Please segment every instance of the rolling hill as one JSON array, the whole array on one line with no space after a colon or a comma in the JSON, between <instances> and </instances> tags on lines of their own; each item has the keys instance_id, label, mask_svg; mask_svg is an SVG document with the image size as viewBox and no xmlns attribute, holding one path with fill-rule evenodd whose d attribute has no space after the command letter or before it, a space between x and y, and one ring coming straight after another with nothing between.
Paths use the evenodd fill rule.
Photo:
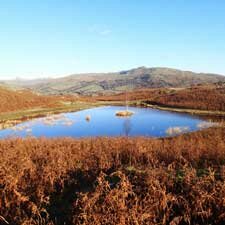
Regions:
<instances>
[{"instance_id":1,"label":"rolling hill","mask_svg":"<svg viewBox=\"0 0 225 225\"><path fill-rule=\"evenodd\" d=\"M123 71L112 73L98 73L80 74L76 74L61 78L53 79L31 80L29 81L21 80L6 82L10 85L16 85L25 88L31 88L32 90L46 95L73 94L78 93L76 94L92 95L102 93L117 93L128 89L145 88L175 87L187 87L198 84L208 84L212 83L225 82L225 76L215 74L203 73L196 73L188 71L183 71L175 69L167 68L152 68L140 67L131 70Z\"/></svg>"},{"instance_id":2,"label":"rolling hill","mask_svg":"<svg viewBox=\"0 0 225 225\"><path fill-rule=\"evenodd\" d=\"M26 90L14 90L4 87L0 86L0 113L17 111L20 110L31 109L39 107L45 107L43 108L57 106L58 102L53 98L55 97L47 96L40 96L35 94L30 91Z\"/></svg>"}]
</instances>

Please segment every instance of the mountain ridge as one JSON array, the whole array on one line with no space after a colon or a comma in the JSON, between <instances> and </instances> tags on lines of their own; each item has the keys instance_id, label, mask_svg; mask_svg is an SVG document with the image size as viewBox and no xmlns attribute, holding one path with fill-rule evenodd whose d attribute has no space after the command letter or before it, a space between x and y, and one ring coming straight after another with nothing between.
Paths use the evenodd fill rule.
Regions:
<instances>
[{"instance_id":1,"label":"mountain ridge","mask_svg":"<svg viewBox=\"0 0 225 225\"><path fill-rule=\"evenodd\" d=\"M29 80L12 81L3 81L9 85L14 85L18 86L22 88L28 88L34 91L39 93L48 95L61 94L74 94L95 95L101 93L115 93L120 92L125 90L129 90L139 88L181 87L186 87L194 85L212 83L225 82L225 76L217 74L211 73L197 73L190 71L185 71L172 68L162 67L153 67L149 68L145 67L140 67L129 70L125 70L117 72L99 73L95 73L73 74L63 77L57 78Z\"/></svg>"}]
</instances>

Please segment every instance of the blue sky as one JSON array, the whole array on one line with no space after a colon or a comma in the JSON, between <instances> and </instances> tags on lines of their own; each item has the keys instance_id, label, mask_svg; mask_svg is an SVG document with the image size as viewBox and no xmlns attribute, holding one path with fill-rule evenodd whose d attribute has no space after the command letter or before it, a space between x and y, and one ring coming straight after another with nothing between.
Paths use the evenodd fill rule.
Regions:
<instances>
[{"instance_id":1,"label":"blue sky","mask_svg":"<svg viewBox=\"0 0 225 225\"><path fill-rule=\"evenodd\" d=\"M177 68L199 72L212 72L225 74L225 0L219 0L215 1L209 0L125 0L2 0L0 6L0 79L20 77L27 78L50 77L66 75L72 73L117 71L141 66L154 67L160 66Z\"/></svg>"}]
</instances>

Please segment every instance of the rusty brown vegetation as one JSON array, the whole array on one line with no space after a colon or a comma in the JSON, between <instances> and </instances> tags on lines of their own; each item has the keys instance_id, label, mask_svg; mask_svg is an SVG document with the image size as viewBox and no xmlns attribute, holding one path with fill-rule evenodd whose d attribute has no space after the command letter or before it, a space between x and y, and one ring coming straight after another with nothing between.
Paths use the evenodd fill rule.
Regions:
<instances>
[{"instance_id":1,"label":"rusty brown vegetation","mask_svg":"<svg viewBox=\"0 0 225 225\"><path fill-rule=\"evenodd\" d=\"M124 101L126 98L125 94L126 95L127 94L127 98L127 99L132 100L145 100L151 98L157 97L170 91L169 90L169 89L164 88L158 89L154 88L156 89L138 89L131 91L129 91L126 93L121 93L113 95L105 95L94 97L91 98L98 101Z\"/></svg>"},{"instance_id":2,"label":"rusty brown vegetation","mask_svg":"<svg viewBox=\"0 0 225 225\"><path fill-rule=\"evenodd\" d=\"M40 224L44 225L83 224L93 225L102 224L169 224L173 225L180 224L225 224L225 218L225 127L218 127L176 137L159 139L143 138L104 138L72 139L68 138L60 139L37 139L33 138L0 140L0 223L5 224L4 220L12 224Z\"/></svg>"},{"instance_id":3,"label":"rusty brown vegetation","mask_svg":"<svg viewBox=\"0 0 225 225\"><path fill-rule=\"evenodd\" d=\"M165 95L160 96L155 98L154 100L156 104L174 107L187 108L205 110L212 110L225 111L225 85L217 85L213 86L204 86L194 87L177 91L176 92Z\"/></svg>"},{"instance_id":4,"label":"rusty brown vegetation","mask_svg":"<svg viewBox=\"0 0 225 225\"><path fill-rule=\"evenodd\" d=\"M155 89L145 89L135 90L127 93L127 97L130 101L135 100L143 100L150 104L163 106L170 107L184 108L193 109L204 110L221 111L225 111L225 83L220 83L222 84L202 85L194 86L190 88L180 89L169 89L165 88ZM120 94L109 96L100 96L95 98L96 100L103 101L124 101L125 97L125 93L120 93Z\"/></svg>"},{"instance_id":5,"label":"rusty brown vegetation","mask_svg":"<svg viewBox=\"0 0 225 225\"><path fill-rule=\"evenodd\" d=\"M26 90L14 91L4 88L0 88L0 112L8 112L22 110L27 109L31 109L37 107L46 107L44 108L50 107L54 107L60 104L57 102L55 97L40 96L35 94L30 91Z\"/></svg>"}]
</instances>

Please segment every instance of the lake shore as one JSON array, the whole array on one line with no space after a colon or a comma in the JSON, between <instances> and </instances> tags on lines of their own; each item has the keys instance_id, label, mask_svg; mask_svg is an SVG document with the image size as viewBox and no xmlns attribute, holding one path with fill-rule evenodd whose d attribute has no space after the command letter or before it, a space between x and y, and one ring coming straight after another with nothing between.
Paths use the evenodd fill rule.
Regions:
<instances>
[{"instance_id":1,"label":"lake shore","mask_svg":"<svg viewBox=\"0 0 225 225\"><path fill-rule=\"evenodd\" d=\"M209 116L225 116L225 112L223 111L219 111L203 110L192 109L182 108L178 108L171 106L163 106L159 104L150 104L143 102L142 101L141 105L152 108L162 110L176 112L182 113L186 113L198 115Z\"/></svg>"},{"instance_id":2,"label":"lake shore","mask_svg":"<svg viewBox=\"0 0 225 225\"><path fill-rule=\"evenodd\" d=\"M0 115L0 130L8 128L16 125L25 121L32 120L32 119L45 117L51 115L63 113L75 112L95 107L102 106L110 106L108 105L117 106L124 106L124 101L107 101L85 102L79 101L75 103L65 104L60 107L50 108L37 108L12 112L2 113ZM143 101L137 100L139 101L129 101L128 104L130 106L142 107L146 107L161 110L181 113L185 113L193 115L212 117L220 117L225 118L225 112L221 111L216 111L200 110L183 108L179 108L159 105L146 103L143 99Z\"/></svg>"},{"instance_id":3,"label":"lake shore","mask_svg":"<svg viewBox=\"0 0 225 225\"><path fill-rule=\"evenodd\" d=\"M64 105L60 107L52 108L37 108L12 112L2 113L0 115L0 130L3 129L8 128L21 123L25 121L32 120L32 119L45 117L51 115L63 113L76 112L82 110L91 108L99 106L101 106L102 105L98 103L84 102L76 102L76 103Z\"/></svg>"}]
</instances>

